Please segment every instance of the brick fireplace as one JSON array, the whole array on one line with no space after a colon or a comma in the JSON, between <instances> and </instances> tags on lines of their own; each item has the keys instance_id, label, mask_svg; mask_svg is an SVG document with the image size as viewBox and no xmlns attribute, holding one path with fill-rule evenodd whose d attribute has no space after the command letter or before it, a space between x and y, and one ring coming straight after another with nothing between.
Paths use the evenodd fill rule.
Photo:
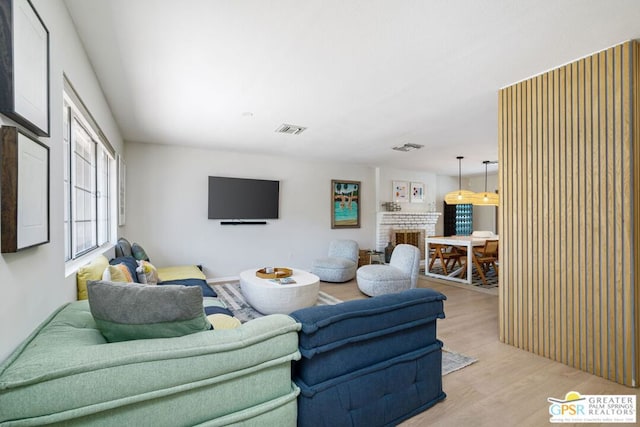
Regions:
<instances>
[{"instance_id":1,"label":"brick fireplace","mask_svg":"<svg viewBox=\"0 0 640 427\"><path fill-rule=\"evenodd\" d=\"M394 244L405 243L412 244L421 250L422 258L424 260L424 246L426 237L435 235L435 226L440 215L442 215L438 212L379 212L377 218L377 233L376 246L377 250L382 251L389 241Z\"/></svg>"}]
</instances>

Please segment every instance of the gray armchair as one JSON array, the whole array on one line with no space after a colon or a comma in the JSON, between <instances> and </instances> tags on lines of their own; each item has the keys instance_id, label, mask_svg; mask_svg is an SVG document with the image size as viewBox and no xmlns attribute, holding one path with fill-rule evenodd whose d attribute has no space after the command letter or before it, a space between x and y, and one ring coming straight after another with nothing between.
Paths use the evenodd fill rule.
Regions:
<instances>
[{"instance_id":1,"label":"gray armchair","mask_svg":"<svg viewBox=\"0 0 640 427\"><path fill-rule=\"evenodd\" d=\"M352 240L334 240L330 242L328 256L324 258L317 259L313 262L312 269L312 273L317 275L323 281L340 283L348 281L355 277L358 263L358 243Z\"/></svg>"},{"instance_id":2,"label":"gray armchair","mask_svg":"<svg viewBox=\"0 0 640 427\"><path fill-rule=\"evenodd\" d=\"M367 265L360 267L357 271L357 281L359 289L366 295L373 296L398 292L416 287L419 272L420 258L420 252L418 248L412 245L400 244L394 250L389 264L381 265Z\"/></svg>"}]
</instances>

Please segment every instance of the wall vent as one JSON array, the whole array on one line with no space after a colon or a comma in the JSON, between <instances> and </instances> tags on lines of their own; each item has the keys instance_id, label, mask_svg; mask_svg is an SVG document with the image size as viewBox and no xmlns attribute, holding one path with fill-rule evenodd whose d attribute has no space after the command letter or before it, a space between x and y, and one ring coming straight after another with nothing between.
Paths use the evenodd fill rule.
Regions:
<instances>
[{"instance_id":1,"label":"wall vent","mask_svg":"<svg viewBox=\"0 0 640 427\"><path fill-rule=\"evenodd\" d=\"M397 151L406 152L422 148L423 146L424 145L409 143L405 143L404 145L400 146L393 147L392 149Z\"/></svg>"},{"instance_id":2,"label":"wall vent","mask_svg":"<svg viewBox=\"0 0 640 427\"><path fill-rule=\"evenodd\" d=\"M282 133L296 135L301 134L307 128L300 126L287 124L283 124L275 131L278 133Z\"/></svg>"}]
</instances>

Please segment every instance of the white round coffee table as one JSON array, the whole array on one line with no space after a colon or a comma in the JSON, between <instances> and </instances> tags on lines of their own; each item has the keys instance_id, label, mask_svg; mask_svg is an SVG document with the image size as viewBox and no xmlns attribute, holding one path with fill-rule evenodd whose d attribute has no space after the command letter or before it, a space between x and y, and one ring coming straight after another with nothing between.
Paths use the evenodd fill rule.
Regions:
<instances>
[{"instance_id":1,"label":"white round coffee table","mask_svg":"<svg viewBox=\"0 0 640 427\"><path fill-rule=\"evenodd\" d=\"M256 269L247 270L240 273L240 280L241 290L245 298L250 305L258 311L264 314L272 314L277 313L288 314L298 309L315 305L316 304L319 288L319 277L306 271L296 269L292 269L293 273L290 277L297 283L285 284L279 284L267 279L260 278L256 276L257 267Z\"/></svg>"}]
</instances>

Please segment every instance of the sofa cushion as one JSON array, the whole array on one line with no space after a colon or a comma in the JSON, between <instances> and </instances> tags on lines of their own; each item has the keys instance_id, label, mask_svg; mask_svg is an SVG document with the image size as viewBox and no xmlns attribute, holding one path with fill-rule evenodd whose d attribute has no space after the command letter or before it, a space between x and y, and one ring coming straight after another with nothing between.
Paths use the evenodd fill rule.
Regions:
<instances>
[{"instance_id":1,"label":"sofa cushion","mask_svg":"<svg viewBox=\"0 0 640 427\"><path fill-rule=\"evenodd\" d=\"M206 276L204 274L197 266L193 265L177 265L179 266L161 267L157 268L160 281L169 281L185 279L199 279L206 280Z\"/></svg>"},{"instance_id":2,"label":"sofa cushion","mask_svg":"<svg viewBox=\"0 0 640 427\"><path fill-rule=\"evenodd\" d=\"M326 257L317 259L313 263L313 267L316 268L341 269L356 267L356 263L350 259L337 257Z\"/></svg>"},{"instance_id":3,"label":"sofa cushion","mask_svg":"<svg viewBox=\"0 0 640 427\"><path fill-rule=\"evenodd\" d=\"M100 331L109 342L151 338L164 338L180 336L211 329L211 326L204 315L202 293L199 287L167 286L151 286L133 283L129 284L101 281L91 281L87 287L91 312Z\"/></svg>"},{"instance_id":4,"label":"sofa cushion","mask_svg":"<svg viewBox=\"0 0 640 427\"><path fill-rule=\"evenodd\" d=\"M108 260L105 256L101 255L93 259L89 264L88 264L79 268L76 275L77 289L77 300L87 300L87 281L98 280L102 278L104 270L106 269L109 264Z\"/></svg>"},{"instance_id":5,"label":"sofa cushion","mask_svg":"<svg viewBox=\"0 0 640 427\"><path fill-rule=\"evenodd\" d=\"M108 425L113 426L154 425L239 425L295 426L297 387L290 381L291 360L298 358L297 336L298 324L290 317L283 315L265 316L245 323L234 329L202 332L168 339L153 339L108 343L97 328L89 307L88 300L67 303L43 323L6 359L0 363L0 425ZM288 417L276 418L285 412Z\"/></svg>"},{"instance_id":6,"label":"sofa cushion","mask_svg":"<svg viewBox=\"0 0 640 427\"><path fill-rule=\"evenodd\" d=\"M443 294L430 289L421 288L360 300L354 300L330 306L315 306L302 309L289 314L302 324L299 347L303 357L302 362L295 364L296 376L309 385L319 384L330 379L380 363L425 347L436 341L436 319L444 317L442 301L446 298Z\"/></svg>"},{"instance_id":7,"label":"sofa cushion","mask_svg":"<svg viewBox=\"0 0 640 427\"><path fill-rule=\"evenodd\" d=\"M348 344L353 341L354 336L364 336L368 334L375 333L404 324L409 320L417 319L433 321L437 318L444 318L443 302L446 298L443 294L431 289L419 288L372 298L348 301L339 304L310 307L295 311L289 315L302 324L302 331L300 345L302 352L315 353Z\"/></svg>"}]
</instances>

